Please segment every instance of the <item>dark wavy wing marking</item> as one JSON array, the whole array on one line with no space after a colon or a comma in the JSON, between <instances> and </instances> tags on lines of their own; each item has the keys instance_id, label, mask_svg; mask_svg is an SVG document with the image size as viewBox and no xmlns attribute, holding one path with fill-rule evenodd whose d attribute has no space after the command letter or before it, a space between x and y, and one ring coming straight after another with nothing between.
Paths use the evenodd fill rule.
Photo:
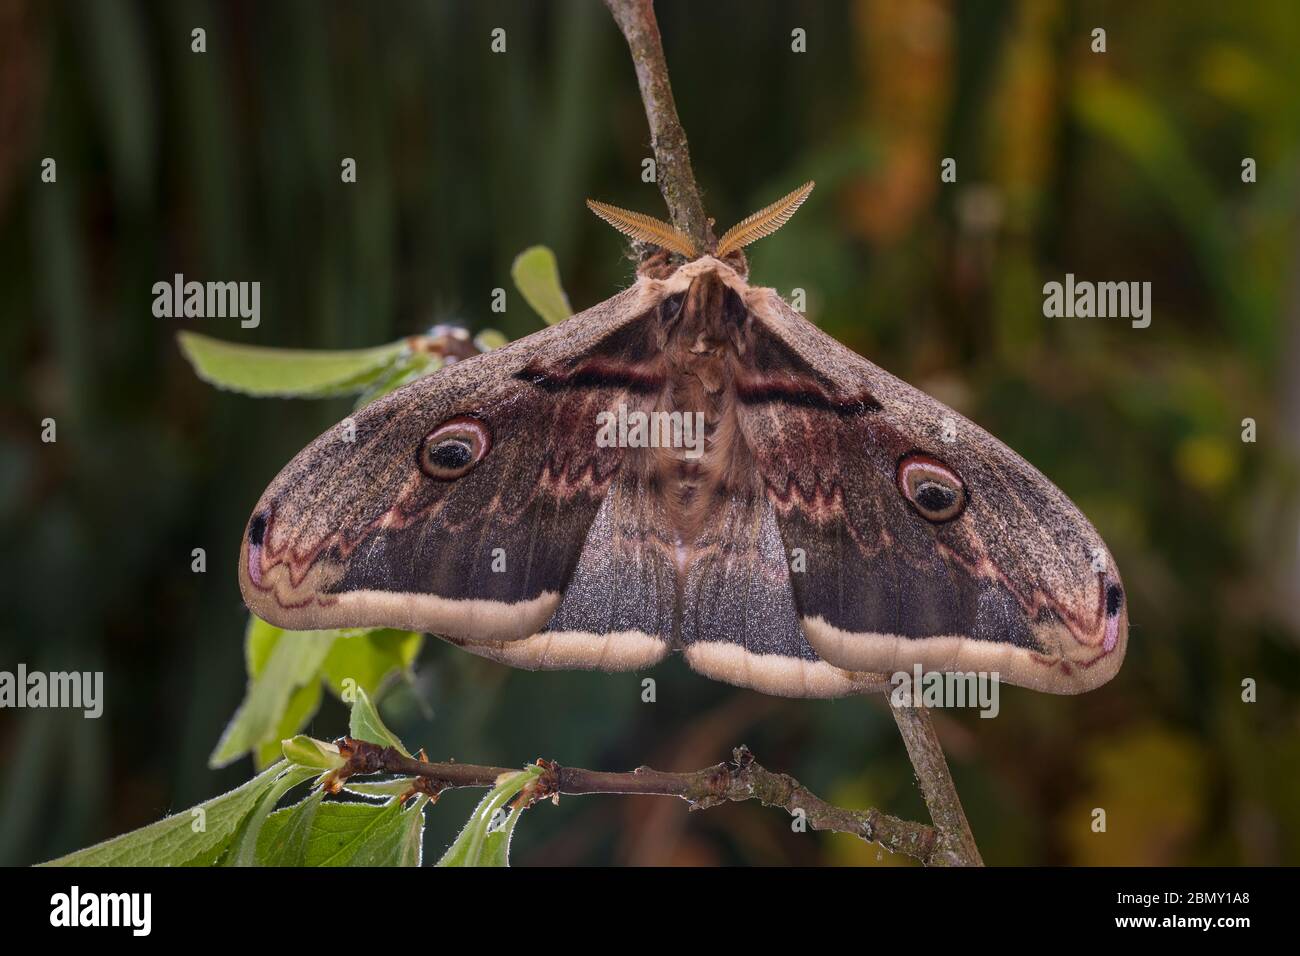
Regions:
<instances>
[{"instance_id":1,"label":"dark wavy wing marking","mask_svg":"<svg viewBox=\"0 0 1300 956\"><path fill-rule=\"evenodd\" d=\"M881 406L869 389L860 382L837 382L777 336L770 334L756 318L750 317L745 321L742 339L746 349L736 367L735 376L736 398L741 405L754 406L776 404L831 412L841 417L855 417L880 410Z\"/></svg>"}]
</instances>

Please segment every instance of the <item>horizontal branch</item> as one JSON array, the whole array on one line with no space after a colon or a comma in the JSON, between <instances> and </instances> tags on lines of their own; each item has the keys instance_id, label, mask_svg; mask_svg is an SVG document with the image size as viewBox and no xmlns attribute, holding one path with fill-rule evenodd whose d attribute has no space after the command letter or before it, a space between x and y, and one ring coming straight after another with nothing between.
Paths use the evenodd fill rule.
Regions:
<instances>
[{"instance_id":1,"label":"horizontal branch","mask_svg":"<svg viewBox=\"0 0 1300 956\"><path fill-rule=\"evenodd\" d=\"M888 815L876 809L859 810L836 807L818 797L789 775L766 770L743 745L733 751L733 761L689 772L663 772L644 767L628 772L603 772L563 766L547 761L537 762L546 769L529 795L531 801L563 795L618 794L674 796L685 800L692 810L709 808L730 801L756 800L765 806L783 808L792 815L802 812L808 826L815 830L847 833L930 864L938 841L934 827ZM348 763L334 774L338 784L352 775L384 773L417 777L420 791L435 796L444 789L493 787L502 775L517 772L517 768L481 766L453 762L433 762L404 755L392 748L345 737L337 743Z\"/></svg>"}]
</instances>

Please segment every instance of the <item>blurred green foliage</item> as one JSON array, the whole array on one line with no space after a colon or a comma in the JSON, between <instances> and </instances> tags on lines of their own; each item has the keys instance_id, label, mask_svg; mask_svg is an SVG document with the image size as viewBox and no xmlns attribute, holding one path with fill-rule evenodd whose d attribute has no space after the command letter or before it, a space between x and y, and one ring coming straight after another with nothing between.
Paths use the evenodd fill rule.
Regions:
<instances>
[{"instance_id":1,"label":"blurred green foliage","mask_svg":"<svg viewBox=\"0 0 1300 956\"><path fill-rule=\"evenodd\" d=\"M658 2L678 106L710 213L724 227L810 178L819 189L785 229L752 249L753 281L808 292L810 317L852 347L975 419L1038 466L1090 515L1119 561L1130 598L1130 656L1112 684L1074 699L1005 687L999 719L938 715L955 777L985 859L993 863L1300 863L1300 534L1300 111L1300 8L1293 4L991 2ZM220 392L199 381L174 344L180 328L250 345L339 350L379 346L451 319L518 337L540 322L513 288L503 316L488 308L520 251L539 242L554 249L575 310L611 295L631 277L623 247L582 205L588 195L662 216L656 188L639 180L649 137L623 40L596 0L354 3L70 0L0 6L0 535L0 667L104 669L107 709L97 722L72 711L0 711L0 862L33 863L150 822L246 781L247 763L210 772L206 760L244 692L244 620L234 570L244 521L265 484L300 447L350 410L350 399L283 403ZM585 767L691 769L721 760L739 742L828 798L920 818L925 813L890 717L875 700L782 701L708 682L674 659L656 668L657 703L641 703L639 674L517 673L431 641L385 700L385 717L402 739L439 757L518 767L540 755ZM588 796L536 808L512 841L515 863L897 863L856 839L793 832L781 813L741 804L689 815L677 801ZM1064 276L1153 282L1154 323L1043 319L1041 287ZM180 272L190 279L260 280L262 323L154 319L151 286ZM427 812L429 860L452 842L479 796L452 791ZM327 694L307 733L332 738L348 720L342 703ZM939 183L941 158L957 158L958 183ZM40 183L42 158L57 159L58 184ZM492 28L507 29L508 53L489 52ZM1108 833L1091 833L1091 809L1107 808ZM1106 54L1088 50L1093 27L1108 30ZM807 30L808 53L790 53L792 28ZM357 159L357 183L340 182L342 158ZM39 441L45 417L58 420L58 443ZM207 53L190 52L193 27L207 29ZM207 573L190 571L192 548L207 549ZM1258 182L1242 183L1242 158L1257 160ZM1258 682L1258 703L1241 702L1245 678ZM1258 441L1240 440L1246 417L1257 421Z\"/></svg>"}]
</instances>

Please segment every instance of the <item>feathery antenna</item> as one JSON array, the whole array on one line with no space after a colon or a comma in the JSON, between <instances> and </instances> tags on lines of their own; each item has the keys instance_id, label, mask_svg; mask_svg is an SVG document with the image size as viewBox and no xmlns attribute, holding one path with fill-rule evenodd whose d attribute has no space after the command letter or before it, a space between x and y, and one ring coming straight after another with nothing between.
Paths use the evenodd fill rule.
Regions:
<instances>
[{"instance_id":1,"label":"feathery antenna","mask_svg":"<svg viewBox=\"0 0 1300 956\"><path fill-rule=\"evenodd\" d=\"M786 223L810 194L815 184L811 181L748 217L728 230L719 241L716 256L720 258L774 232Z\"/></svg>"},{"instance_id":2,"label":"feathery antenna","mask_svg":"<svg viewBox=\"0 0 1300 956\"><path fill-rule=\"evenodd\" d=\"M693 260L697 254L691 240L683 233L671 225L647 215L588 199L587 205L595 214L621 233L637 240L654 244Z\"/></svg>"}]
</instances>

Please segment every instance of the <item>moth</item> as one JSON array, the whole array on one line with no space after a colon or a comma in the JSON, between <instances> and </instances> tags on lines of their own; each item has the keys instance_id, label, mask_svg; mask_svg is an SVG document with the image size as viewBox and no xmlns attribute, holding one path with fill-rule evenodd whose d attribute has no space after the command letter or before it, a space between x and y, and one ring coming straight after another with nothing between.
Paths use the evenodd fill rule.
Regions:
<instances>
[{"instance_id":1,"label":"moth","mask_svg":"<svg viewBox=\"0 0 1300 956\"><path fill-rule=\"evenodd\" d=\"M884 688L897 671L981 671L1036 690L1075 694L1107 682L1119 669L1128 643L1125 591L1111 555L1090 522L1042 473L964 417L855 354L793 310L775 290L750 285L743 247L783 225L813 190L811 182L744 220L705 252L667 222L591 201L599 216L641 244L635 284L605 302L494 351L466 359L384 397L319 437L285 467L263 494L245 528L238 576L246 603L261 619L291 629L388 626L430 632L471 653L526 669L640 670L678 650L701 675L778 696L833 697ZM687 419L700 425L702 442L680 441Z\"/></svg>"}]
</instances>

